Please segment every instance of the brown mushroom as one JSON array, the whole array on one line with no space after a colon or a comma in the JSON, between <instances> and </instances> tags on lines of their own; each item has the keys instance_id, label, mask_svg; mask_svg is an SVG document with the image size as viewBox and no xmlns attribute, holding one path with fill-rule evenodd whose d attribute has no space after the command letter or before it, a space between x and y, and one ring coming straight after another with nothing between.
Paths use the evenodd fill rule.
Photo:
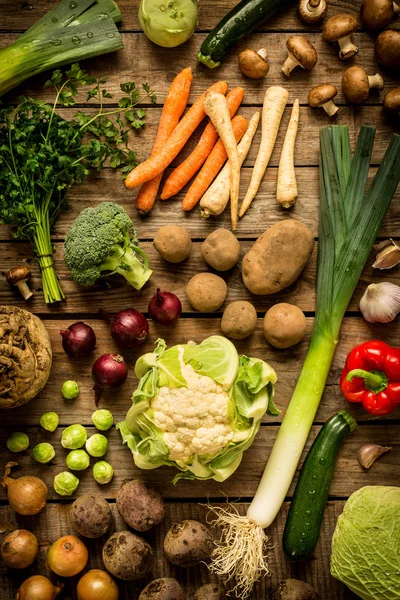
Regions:
<instances>
[{"instance_id":1,"label":"brown mushroom","mask_svg":"<svg viewBox=\"0 0 400 600\"><path fill-rule=\"evenodd\" d=\"M373 88L382 89L384 84L381 76L378 72L373 76L368 76L365 70L358 66L352 66L345 71L342 78L342 89L347 100L355 104L360 104L368 97L370 89Z\"/></svg>"},{"instance_id":2,"label":"brown mushroom","mask_svg":"<svg viewBox=\"0 0 400 600\"><path fill-rule=\"evenodd\" d=\"M400 69L400 30L390 30L390 29L382 32L375 41L375 52L376 60L385 67L393 69Z\"/></svg>"},{"instance_id":3,"label":"brown mushroom","mask_svg":"<svg viewBox=\"0 0 400 600\"><path fill-rule=\"evenodd\" d=\"M333 99L337 94L338 90L334 85L330 84L320 84L310 90L308 97L308 103L310 107L322 107L330 117L336 114L339 109L334 103Z\"/></svg>"},{"instance_id":4,"label":"brown mushroom","mask_svg":"<svg viewBox=\"0 0 400 600\"><path fill-rule=\"evenodd\" d=\"M383 100L383 106L386 111L390 113L397 113L400 117L400 86L390 91L386 94Z\"/></svg>"},{"instance_id":5,"label":"brown mushroom","mask_svg":"<svg viewBox=\"0 0 400 600\"><path fill-rule=\"evenodd\" d=\"M363 24L367 30L374 31L385 29L392 20L395 14L400 12L400 7L391 0L363 0L361 8L361 19Z\"/></svg>"},{"instance_id":6,"label":"brown mushroom","mask_svg":"<svg viewBox=\"0 0 400 600\"><path fill-rule=\"evenodd\" d=\"M324 26L322 35L324 40L331 43L338 42L340 47L339 56L342 60L346 60L358 53L359 48L352 42L350 36L359 28L359 23L357 19L351 15L343 13L340 13L328 19Z\"/></svg>"},{"instance_id":7,"label":"brown mushroom","mask_svg":"<svg viewBox=\"0 0 400 600\"><path fill-rule=\"evenodd\" d=\"M327 10L327 4L326 0L299 0L298 10L300 19L306 24L313 25L318 23L323 20L326 14Z\"/></svg>"},{"instance_id":8,"label":"brown mushroom","mask_svg":"<svg viewBox=\"0 0 400 600\"><path fill-rule=\"evenodd\" d=\"M318 59L318 55L316 50L306 37L299 35L293 35L288 38L286 44L288 51L288 56L282 67L282 72L288 77L289 77L293 69L299 66L307 71L312 69L315 65Z\"/></svg>"},{"instance_id":9,"label":"brown mushroom","mask_svg":"<svg viewBox=\"0 0 400 600\"><path fill-rule=\"evenodd\" d=\"M31 272L30 268L26 265L18 265L18 266L11 268L6 275L6 279L9 285L18 287L24 299L27 300L33 296L33 292L29 288L27 283L31 277Z\"/></svg>"},{"instance_id":10,"label":"brown mushroom","mask_svg":"<svg viewBox=\"0 0 400 600\"><path fill-rule=\"evenodd\" d=\"M240 53L238 61L239 61L239 67L242 74L251 79L260 79L266 76L270 67L267 57L267 49L263 48L257 51L250 49L246 49Z\"/></svg>"}]
</instances>

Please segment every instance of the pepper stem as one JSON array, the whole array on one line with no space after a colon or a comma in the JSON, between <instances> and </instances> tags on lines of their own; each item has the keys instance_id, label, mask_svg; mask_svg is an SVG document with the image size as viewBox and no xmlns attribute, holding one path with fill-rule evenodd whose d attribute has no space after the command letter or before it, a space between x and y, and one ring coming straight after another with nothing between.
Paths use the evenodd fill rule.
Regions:
<instances>
[{"instance_id":1,"label":"pepper stem","mask_svg":"<svg viewBox=\"0 0 400 600\"><path fill-rule=\"evenodd\" d=\"M378 394L388 387L388 379L384 372L374 370L372 371L368 371L361 369L353 369L346 375L346 380L352 381L354 377L358 377L364 379L365 386L368 390Z\"/></svg>"}]
</instances>

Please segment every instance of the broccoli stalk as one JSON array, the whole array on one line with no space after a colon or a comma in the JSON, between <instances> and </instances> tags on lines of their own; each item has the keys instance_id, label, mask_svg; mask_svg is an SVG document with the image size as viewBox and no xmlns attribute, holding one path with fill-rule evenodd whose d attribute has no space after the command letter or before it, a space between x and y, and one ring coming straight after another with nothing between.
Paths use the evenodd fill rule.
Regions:
<instances>
[{"instance_id":1,"label":"broccoli stalk","mask_svg":"<svg viewBox=\"0 0 400 600\"><path fill-rule=\"evenodd\" d=\"M140 290L149 278L152 272L150 269L149 262L147 255L139 246L132 243L128 231L124 237L124 243L123 247L119 246L115 249L114 253L107 258L100 266L100 271L109 271L123 276L131 286L138 290ZM138 254L142 261L138 260Z\"/></svg>"}]
</instances>

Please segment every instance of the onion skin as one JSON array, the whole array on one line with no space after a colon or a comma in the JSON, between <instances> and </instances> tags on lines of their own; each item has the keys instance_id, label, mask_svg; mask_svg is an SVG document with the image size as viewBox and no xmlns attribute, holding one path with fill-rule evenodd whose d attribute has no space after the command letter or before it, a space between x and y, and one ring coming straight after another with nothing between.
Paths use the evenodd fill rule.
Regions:
<instances>
[{"instance_id":1,"label":"onion skin","mask_svg":"<svg viewBox=\"0 0 400 600\"><path fill-rule=\"evenodd\" d=\"M68 535L60 538L49 548L47 556L47 565L53 572L62 577L71 577L76 575L83 570L87 563L88 559L88 551L84 543L77 537L72 535Z\"/></svg>"},{"instance_id":2,"label":"onion skin","mask_svg":"<svg viewBox=\"0 0 400 600\"><path fill-rule=\"evenodd\" d=\"M126 381L128 373L127 367L123 357L117 354L102 354L95 362L92 368L92 377L95 384L93 388L95 392L95 402L97 406L101 395L99 394L104 390L110 390L118 388Z\"/></svg>"},{"instance_id":3,"label":"onion skin","mask_svg":"<svg viewBox=\"0 0 400 600\"><path fill-rule=\"evenodd\" d=\"M119 590L117 585L110 575L105 571L98 569L93 569L85 573L79 581L77 587L77 596L78 600L119 600Z\"/></svg>"},{"instance_id":4,"label":"onion skin","mask_svg":"<svg viewBox=\"0 0 400 600\"><path fill-rule=\"evenodd\" d=\"M64 350L70 357L77 358L81 358L90 354L94 349L96 345L96 336L92 328L84 322L79 321L71 325L65 330L61 330L60 334L62 337L62 345Z\"/></svg>"},{"instance_id":5,"label":"onion skin","mask_svg":"<svg viewBox=\"0 0 400 600\"><path fill-rule=\"evenodd\" d=\"M35 575L30 577L23 582L18 591L16 596L16 600L54 600L60 592L63 586L54 586L48 578L40 575Z\"/></svg>"},{"instance_id":6,"label":"onion skin","mask_svg":"<svg viewBox=\"0 0 400 600\"><path fill-rule=\"evenodd\" d=\"M37 539L35 535L29 531L24 529L16 529L6 536L1 545L1 557L7 567L17 569L22 569L31 565L37 557L39 547Z\"/></svg>"},{"instance_id":7,"label":"onion skin","mask_svg":"<svg viewBox=\"0 0 400 600\"><path fill-rule=\"evenodd\" d=\"M110 322L111 328L111 336L119 347L126 350L135 348L142 344L147 337L149 330L148 322L144 315L140 312L134 309L126 309L113 314L100 310L101 315Z\"/></svg>"},{"instance_id":8,"label":"onion skin","mask_svg":"<svg viewBox=\"0 0 400 600\"><path fill-rule=\"evenodd\" d=\"M148 310L153 320L160 324L167 325L174 323L180 316L182 312L182 305L178 297L174 294L170 292L161 292L159 288L158 288L155 295L150 300L148 306Z\"/></svg>"},{"instance_id":9,"label":"onion skin","mask_svg":"<svg viewBox=\"0 0 400 600\"><path fill-rule=\"evenodd\" d=\"M21 515L34 515L40 512L46 504L48 493L48 489L45 483L39 478L32 476L23 476L16 479L10 477L11 469L19 464L15 462L7 462L5 469L5 473L2 482L2 487L6 489L9 503L12 509L17 513Z\"/></svg>"}]
</instances>

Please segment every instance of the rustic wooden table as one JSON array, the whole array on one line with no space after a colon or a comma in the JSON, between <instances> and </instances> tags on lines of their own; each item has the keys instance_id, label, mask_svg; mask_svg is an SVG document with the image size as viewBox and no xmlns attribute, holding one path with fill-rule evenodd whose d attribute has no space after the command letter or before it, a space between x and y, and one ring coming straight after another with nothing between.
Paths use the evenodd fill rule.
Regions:
<instances>
[{"instance_id":1,"label":"rustic wooden table","mask_svg":"<svg viewBox=\"0 0 400 600\"><path fill-rule=\"evenodd\" d=\"M56 458L47 467L34 462L29 451L17 457L21 473L41 476L49 485L50 499L44 512L37 517L19 518L7 506L5 492L0 493L0 531L6 520L35 531L42 543L39 559L26 573L12 573L0 564L0 599L13 599L20 581L32 573L48 573L45 566L46 544L71 531L68 503L53 492L53 476L64 469L66 452L60 446L61 429L72 423L82 423L92 432L90 416L94 408L90 368L94 357L77 362L69 360L62 350L59 331L80 318L93 326L99 339L95 356L115 349L106 324L96 315L99 308L114 311L131 306L146 312L148 301L157 286L177 293L184 303L184 315L173 328L159 327L150 322L150 335L142 351L151 351L158 336L166 339L169 345L191 339L197 342L220 330L220 314L200 315L192 311L185 298L185 285L193 273L208 270L199 253L201 241L218 226L230 226L227 212L217 220L202 220L197 210L184 215L177 201L158 203L148 219L139 219L134 208L134 194L126 190L119 174L107 168L71 190L69 210L60 217L54 230L55 262L67 300L59 305L44 305L37 266L33 265L35 297L27 306L0 276L0 303L28 308L43 319L53 341L54 363L49 381L40 396L22 408L1 413L0 443L2 464L13 457L5 448L5 439L13 429L27 431L32 446L46 439L56 447ZM218 78L227 80L231 87L242 84L247 92L241 112L250 116L261 105L266 85L284 85L289 91L289 104L299 97L301 108L296 153L299 198L293 210L285 213L276 206L275 187L283 134L279 138L259 194L237 230L243 255L257 236L274 223L284 218L301 219L318 235L318 130L329 122L322 110L313 110L307 106L307 92L316 83L331 82L340 88L341 74L350 63L360 64L371 74L377 70L373 52L374 37L361 31L353 36L361 52L346 65L338 59L337 49L322 41L320 31L306 32L320 54L318 64L310 74L297 69L288 80L279 71L285 56L285 41L292 31L308 31L296 15L295 5L260 27L259 31L238 45L217 71L210 71L196 62L196 54L205 35L234 4L233 0L200 0L198 31L186 45L166 51L150 43L141 32L137 18L138 0L120 0L124 49L115 54L92 60L85 65L91 73L107 76L111 91L117 92L121 81L148 82L157 92L158 105L147 112L147 125L134 142L140 159L147 158L152 147L163 100L175 73L189 65L194 73L191 100ZM259 326L250 339L237 344L239 351L265 359L277 370L276 403L282 412L279 418L266 417L255 442L235 474L226 483L198 482L171 484L172 470L165 468L143 473L134 468L132 457L114 427L109 433L110 447L107 458L115 467L114 481L100 489L89 471L82 474L78 492L102 492L111 503L116 517L116 529L124 528L113 501L123 479L137 475L159 487L168 503L165 522L146 536L156 549L157 560L153 576L175 575L185 588L189 600L198 586L211 580L206 566L185 570L172 568L162 556L162 539L170 524L186 517L205 518L205 509L198 503L223 501L225 497L240 499L239 510L246 511L246 504L253 496L304 359L313 323L317 248L299 281L275 297L251 297L241 282L240 266L226 275L229 290L227 302L244 298L253 302L259 314ZM319 592L322 600L342 600L356 597L329 575L330 539L346 498L361 486L374 484L395 485L399 482L400 446L400 423L398 411L383 421L374 418L355 407L350 407L360 425L343 446L334 475L320 537L313 560L303 565L292 565L283 557L281 538L288 506L286 502L270 531L275 545L270 554L272 576L256 585L253 600L265 599L278 580L292 576L310 582ZM113 279L111 290L100 285L84 290L73 282L63 260L63 237L80 210L106 200L118 201L134 219L143 247L149 254L154 273L150 283L138 294L118 279ZM397 345L400 331L399 322L386 326L370 326L359 316L358 301L368 283L386 280L400 283L399 269L383 273L371 270L372 255L351 303L326 389L308 444L307 449L326 419L346 404L337 385L346 354L356 343L376 337ZM293 302L306 312L308 329L307 340L289 351L272 350L262 335L262 318L267 308L279 301ZM380 104L382 97L373 92L365 105L355 108L347 105L340 90L336 100L341 108L334 122L348 125L353 143L361 123L377 126L371 173L376 170L396 123L384 116ZM5 47L53 6L54 0L0 0L0 47ZM161 225L178 222L188 228L195 244L189 261L177 266L164 263L152 247L152 238ZM237 68L237 53L247 45L254 48L267 46L271 68L267 79L258 83L243 79ZM13 239L9 228L0 226L0 270L3 274L12 264L33 260L30 245ZM137 354L126 355L131 370L128 381L118 393L104 394L101 405L112 410L116 421L121 420L129 407L135 383L133 367ZM367 472L357 462L357 449L369 441L393 447ZM400 193L398 189L379 234L380 238L399 237ZM60 414L60 427L51 435L38 426L41 413L54 409ZM63 380L76 379L82 391L76 401L62 400L60 390ZM38 77L16 90L50 100L50 93L41 89L45 77ZM344 11L359 15L359 0L330 2L329 15ZM247 186L259 139L259 133L242 172L242 192ZM89 542L91 567L101 567L101 541ZM120 586L122 598L136 599L144 582ZM76 579L66 582L62 597L69 600L75 597ZM384 73L386 91L400 84L390 73ZM289 108L283 117L282 133L289 119Z\"/></svg>"}]
</instances>

